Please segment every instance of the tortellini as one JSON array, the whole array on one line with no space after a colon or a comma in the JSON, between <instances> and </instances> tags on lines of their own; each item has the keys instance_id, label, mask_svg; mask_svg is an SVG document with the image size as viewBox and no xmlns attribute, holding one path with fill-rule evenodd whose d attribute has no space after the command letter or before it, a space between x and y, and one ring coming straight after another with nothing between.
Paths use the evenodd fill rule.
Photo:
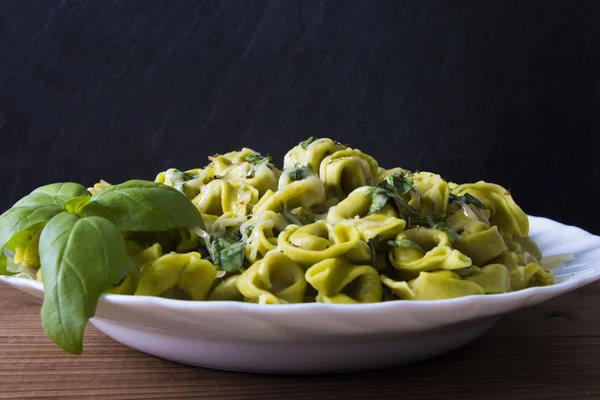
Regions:
<instances>
[{"instance_id":1,"label":"tortellini","mask_svg":"<svg viewBox=\"0 0 600 400\"><path fill-rule=\"evenodd\" d=\"M307 285L303 269L291 259L283 253L275 251L269 253L261 260L255 263L238 278L236 284L239 291L249 301L265 304L301 303L305 294Z\"/></svg>"},{"instance_id":2,"label":"tortellini","mask_svg":"<svg viewBox=\"0 0 600 400\"><path fill-rule=\"evenodd\" d=\"M360 232L352 226L334 225L325 221L319 221L302 227L291 225L279 235L278 243L281 250L294 261L306 268L324 260L343 256L355 262L363 262L371 259L371 252L367 244L361 240Z\"/></svg>"},{"instance_id":3,"label":"tortellini","mask_svg":"<svg viewBox=\"0 0 600 400\"><path fill-rule=\"evenodd\" d=\"M450 190L446 181L444 181L440 175L427 172L418 172L410 175L410 177L413 181L415 189L420 195L418 198L418 208L420 215L430 215L442 213L446 213L448 205Z\"/></svg>"},{"instance_id":4,"label":"tortellini","mask_svg":"<svg viewBox=\"0 0 600 400\"><path fill-rule=\"evenodd\" d=\"M380 211L369 215L368 213L371 203L371 198L366 195L368 187L361 187L356 189L345 199L335 206L331 207L327 215L327 220L331 223L356 227L361 233L362 240L367 241L376 237L382 240L392 238L404 230L406 224L405 220L398 218L397 214L391 206L387 205Z\"/></svg>"},{"instance_id":5,"label":"tortellini","mask_svg":"<svg viewBox=\"0 0 600 400\"><path fill-rule=\"evenodd\" d=\"M246 241L245 254L246 258L249 262L253 263L262 258L269 252L277 248L279 235L289 224L281 214L266 210L256 215L241 226L241 230L246 236Z\"/></svg>"},{"instance_id":6,"label":"tortellini","mask_svg":"<svg viewBox=\"0 0 600 400\"><path fill-rule=\"evenodd\" d=\"M319 172L319 176L323 182L331 197L342 200L347 196L355 189L364 186L371 186L376 184L378 175L378 164L372 157L356 149L346 149L335 152L331 155L324 158L320 165Z\"/></svg>"},{"instance_id":7,"label":"tortellini","mask_svg":"<svg viewBox=\"0 0 600 400\"><path fill-rule=\"evenodd\" d=\"M521 236L527 236L529 231L529 221L526 214L522 210L514 201L510 192L499 185L482 181L472 184L464 184L451 191L456 195L461 196L468 193L480 200L491 212L491 218L493 223L498 226L499 231Z\"/></svg>"},{"instance_id":8,"label":"tortellini","mask_svg":"<svg viewBox=\"0 0 600 400\"><path fill-rule=\"evenodd\" d=\"M393 267L403 276L411 277L417 275L421 272L428 272L440 270L450 270L461 269L469 266L473 263L469 257L457 250L452 248L448 235L444 231L436 229L420 228L413 228L400 233L396 238L396 242L401 244L393 247L389 254L390 261Z\"/></svg>"},{"instance_id":9,"label":"tortellini","mask_svg":"<svg viewBox=\"0 0 600 400\"><path fill-rule=\"evenodd\" d=\"M439 300L472 295L480 295L485 293L482 287L476 283L468 280L463 280L456 272L440 270L431 272L420 272L418 277L407 282L403 281L397 282L386 276L381 277L382 282L399 298L407 300Z\"/></svg>"},{"instance_id":10,"label":"tortellini","mask_svg":"<svg viewBox=\"0 0 600 400\"><path fill-rule=\"evenodd\" d=\"M195 252L180 254L172 253L164 255L153 261L148 262L142 267L140 279L135 295L161 296L194 300L205 300L216 277L217 269L210 261L202 259L200 254Z\"/></svg>"},{"instance_id":11,"label":"tortellini","mask_svg":"<svg viewBox=\"0 0 600 400\"><path fill-rule=\"evenodd\" d=\"M315 138L309 138L308 140L299 144L288 152L284 158L284 170L296 167L303 167L311 169L315 174L319 173L321 162L327 157L338 151L346 149L346 146L327 138L313 139Z\"/></svg>"},{"instance_id":12,"label":"tortellini","mask_svg":"<svg viewBox=\"0 0 600 400\"><path fill-rule=\"evenodd\" d=\"M411 171L402 167L383 168L372 156L331 139L310 137L285 153L282 171L274 165L271 157L249 148L211 156L205 167L183 170L172 168L159 172L154 181L173 187L186 195L201 213L205 226L201 229L178 228L163 232L123 232L129 255L134 260L132 271L105 292L111 294L155 296L191 301L233 301L272 305L311 302L347 304L373 303L392 300L423 301L506 293L554 283L554 274L543 265L541 250L529 235L529 219L508 191L499 185L482 181L462 184L444 180L438 173ZM19 232L5 248L14 253L8 260L7 269L22 276L42 280L38 251L39 230ZM101 180L88 190L93 194L111 185Z\"/></svg>"},{"instance_id":13,"label":"tortellini","mask_svg":"<svg viewBox=\"0 0 600 400\"><path fill-rule=\"evenodd\" d=\"M316 301L327 303L365 303L380 302L382 298L382 285L380 281L378 272L371 266L367 265L356 265L343 258L328 258L314 265L306 271L306 279L317 291Z\"/></svg>"}]
</instances>

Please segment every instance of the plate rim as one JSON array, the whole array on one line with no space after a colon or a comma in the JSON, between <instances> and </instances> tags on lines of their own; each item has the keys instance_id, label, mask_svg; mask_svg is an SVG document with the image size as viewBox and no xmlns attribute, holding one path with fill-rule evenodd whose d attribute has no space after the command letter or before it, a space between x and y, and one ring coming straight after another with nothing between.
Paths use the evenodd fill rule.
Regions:
<instances>
[{"instance_id":1,"label":"plate rim","mask_svg":"<svg viewBox=\"0 0 600 400\"><path fill-rule=\"evenodd\" d=\"M404 301L400 299L385 302L349 304L315 303L279 304L270 307L266 305L228 300L210 301L194 301L171 299L152 296L139 296L116 294L102 294L97 304L131 306L150 306L165 309L176 309L180 311L206 311L217 310L221 311L225 308L237 311L267 313L272 314L311 311L333 311L337 312L378 311L405 309L440 308L446 307L451 308L476 302L482 305L490 303L525 301L537 294L551 294L550 298L566 293L600 280L600 259L590 269L596 270L588 274L548 286L533 287L507 293L464 296L450 299L434 300L416 300ZM43 294L43 284L36 280L4 275L0 275L0 281L20 290L25 287L32 289L39 294ZM584 234L600 239L600 237L576 226L567 225L549 218L529 215L530 220L545 221L566 228L579 230Z\"/></svg>"}]
</instances>

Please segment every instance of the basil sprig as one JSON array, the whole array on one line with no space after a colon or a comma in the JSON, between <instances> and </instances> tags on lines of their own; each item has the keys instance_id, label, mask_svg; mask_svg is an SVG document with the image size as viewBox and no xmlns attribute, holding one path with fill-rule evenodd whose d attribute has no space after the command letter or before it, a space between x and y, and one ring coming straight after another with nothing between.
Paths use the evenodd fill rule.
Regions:
<instances>
[{"instance_id":1,"label":"basil sprig","mask_svg":"<svg viewBox=\"0 0 600 400\"><path fill-rule=\"evenodd\" d=\"M201 214L186 196L175 189L159 183L140 180L131 180L102 190L92 195L80 184L68 182L42 186L20 200L10 209L0 216L0 274L9 275L4 249L22 241L27 233L41 229L38 247L44 288L44 300L41 313L42 329L61 348L75 354L81 353L84 328L90 318L94 316L99 296L113 285L121 281L131 269L132 261L126 250L122 231L163 231L174 228L204 228Z\"/></svg>"}]
</instances>

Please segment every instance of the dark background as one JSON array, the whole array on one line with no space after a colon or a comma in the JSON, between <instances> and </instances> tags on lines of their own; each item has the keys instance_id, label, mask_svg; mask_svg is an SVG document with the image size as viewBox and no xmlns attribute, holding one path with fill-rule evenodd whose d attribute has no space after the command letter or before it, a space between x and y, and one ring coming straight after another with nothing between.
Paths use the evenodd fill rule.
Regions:
<instances>
[{"instance_id":1,"label":"dark background","mask_svg":"<svg viewBox=\"0 0 600 400\"><path fill-rule=\"evenodd\" d=\"M373 155L384 167L401 166L411 169L431 170L457 182L485 180L504 184L527 213L546 216L600 234L599 173L600 1L248 1L4 0L0 2L0 176L2 187L0 205L3 210L40 184L68 180L90 185L102 177L113 184L131 178L154 179L156 173L169 167L186 168L205 166L206 156L247 146L274 155L279 163L285 151L310 135L334 138Z\"/></svg>"}]
</instances>

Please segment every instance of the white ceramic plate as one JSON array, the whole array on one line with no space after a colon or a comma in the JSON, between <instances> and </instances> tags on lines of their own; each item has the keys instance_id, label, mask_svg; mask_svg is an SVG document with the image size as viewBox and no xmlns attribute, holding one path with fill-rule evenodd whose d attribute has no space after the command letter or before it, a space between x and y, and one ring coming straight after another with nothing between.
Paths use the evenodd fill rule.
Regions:
<instances>
[{"instance_id":1,"label":"white ceramic plate","mask_svg":"<svg viewBox=\"0 0 600 400\"><path fill-rule=\"evenodd\" d=\"M531 235L546 256L569 253L575 258L555 270L556 285L497 295L473 296L441 301L396 301L364 305L335 305L318 303L270 306L236 302L193 302L141 296L103 295L99 303L96 315L91 321L98 329L117 341L140 351L181 363L217 369L253 372L284 373L315 373L356 371L404 364L438 355L469 343L487 331L504 314L542 302L600 279L600 238L575 227L567 226L545 218L530 217ZM5 283L39 297L43 297L42 284L36 281L11 277L0 277Z\"/></svg>"}]
</instances>

